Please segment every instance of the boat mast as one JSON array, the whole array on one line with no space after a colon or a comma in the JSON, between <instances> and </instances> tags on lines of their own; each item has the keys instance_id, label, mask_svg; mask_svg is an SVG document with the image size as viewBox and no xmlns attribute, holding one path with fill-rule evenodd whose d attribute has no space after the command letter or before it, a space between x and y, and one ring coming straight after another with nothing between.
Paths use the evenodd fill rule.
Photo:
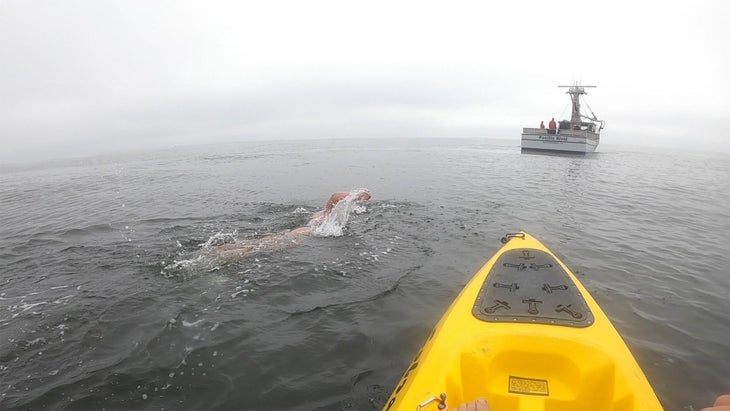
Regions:
<instances>
[{"instance_id":1,"label":"boat mast","mask_svg":"<svg viewBox=\"0 0 730 411\"><path fill-rule=\"evenodd\" d=\"M565 93L570 95L572 103L571 128L582 123L580 109L580 96L586 94L585 88L594 88L597 86L585 86L577 84L570 86L557 86L560 88L569 88L569 90Z\"/></svg>"}]
</instances>

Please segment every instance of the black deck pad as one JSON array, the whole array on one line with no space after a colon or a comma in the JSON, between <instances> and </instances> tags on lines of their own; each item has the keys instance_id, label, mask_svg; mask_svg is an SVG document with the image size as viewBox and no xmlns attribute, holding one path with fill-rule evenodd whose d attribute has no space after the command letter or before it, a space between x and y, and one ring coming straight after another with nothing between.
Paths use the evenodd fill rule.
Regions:
<instances>
[{"instance_id":1,"label":"black deck pad","mask_svg":"<svg viewBox=\"0 0 730 411\"><path fill-rule=\"evenodd\" d=\"M543 251L534 249L519 249L508 251L502 254L490 272L477 297L472 312L476 318L489 322L534 323L579 327L586 327L594 323L594 318L583 297L572 280L556 260L549 254Z\"/></svg>"}]
</instances>

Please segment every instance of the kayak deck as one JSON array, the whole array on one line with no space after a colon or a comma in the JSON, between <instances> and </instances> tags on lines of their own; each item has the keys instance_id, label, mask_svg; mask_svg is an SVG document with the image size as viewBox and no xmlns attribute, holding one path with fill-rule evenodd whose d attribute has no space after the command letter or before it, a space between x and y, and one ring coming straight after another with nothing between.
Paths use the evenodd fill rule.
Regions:
<instances>
[{"instance_id":1,"label":"kayak deck","mask_svg":"<svg viewBox=\"0 0 730 411\"><path fill-rule=\"evenodd\" d=\"M537 240L524 232L513 236L475 275L462 291L431 334L422 349L411 363L386 404L383 410L437 410L441 406L450 408L485 397L493 410L660 410L661 406L644 375L623 340L600 308L570 270Z\"/></svg>"},{"instance_id":2,"label":"kayak deck","mask_svg":"<svg viewBox=\"0 0 730 411\"><path fill-rule=\"evenodd\" d=\"M503 252L492 267L478 295L472 311L473 315L480 320L491 322L535 323L581 327L587 327L593 323L593 316L582 295L568 275L562 268L556 259L546 252L538 250L522 249Z\"/></svg>"}]
</instances>

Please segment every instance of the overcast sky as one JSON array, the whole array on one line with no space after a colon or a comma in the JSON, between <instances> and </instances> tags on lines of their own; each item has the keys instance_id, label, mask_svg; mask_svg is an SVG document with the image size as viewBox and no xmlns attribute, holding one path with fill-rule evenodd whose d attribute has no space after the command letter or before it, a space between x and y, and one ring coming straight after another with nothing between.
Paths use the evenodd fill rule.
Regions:
<instances>
[{"instance_id":1,"label":"overcast sky","mask_svg":"<svg viewBox=\"0 0 730 411\"><path fill-rule=\"evenodd\" d=\"M655 1L366 1L318 1L0 0L0 163L12 163L124 150L259 139L485 137L519 140L522 126L537 126L541 120L569 118L569 99L557 85L576 81L599 86L585 97L592 110L608 123L601 143L683 147L730 152L730 2L697 0Z\"/></svg>"}]
</instances>

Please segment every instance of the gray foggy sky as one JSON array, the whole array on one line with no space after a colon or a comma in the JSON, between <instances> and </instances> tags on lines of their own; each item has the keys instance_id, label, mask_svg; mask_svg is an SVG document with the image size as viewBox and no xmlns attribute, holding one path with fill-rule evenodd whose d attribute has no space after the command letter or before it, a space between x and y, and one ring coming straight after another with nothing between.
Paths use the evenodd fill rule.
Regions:
<instances>
[{"instance_id":1,"label":"gray foggy sky","mask_svg":"<svg viewBox=\"0 0 730 411\"><path fill-rule=\"evenodd\" d=\"M517 146L522 127L570 115L567 95L555 86L577 80L597 85L586 98L593 111L608 124L601 143L680 147L730 152L726 127L730 119L730 3L723 1L457 1L450 2L406 1L212 1L0 0L0 163L12 163L123 150L258 139L406 137L477 137L514 139Z\"/></svg>"}]
</instances>

